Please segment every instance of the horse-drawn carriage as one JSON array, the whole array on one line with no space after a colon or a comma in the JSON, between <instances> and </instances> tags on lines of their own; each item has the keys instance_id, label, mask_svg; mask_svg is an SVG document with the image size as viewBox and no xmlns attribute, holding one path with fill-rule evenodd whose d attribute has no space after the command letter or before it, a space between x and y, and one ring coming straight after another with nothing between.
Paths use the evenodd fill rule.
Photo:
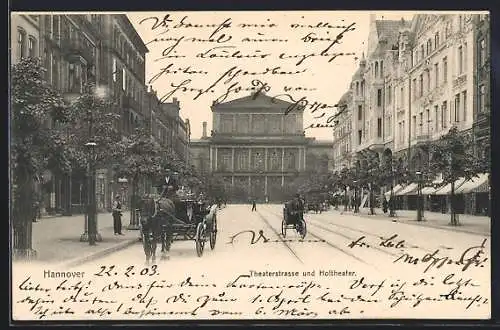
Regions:
<instances>
[{"instance_id":1,"label":"horse-drawn carriage","mask_svg":"<svg viewBox=\"0 0 500 330\"><path fill-rule=\"evenodd\" d=\"M283 237L286 237L286 233L287 229L292 229L296 230L303 240L305 238L307 231L306 223L303 216L303 211L297 201L291 201L286 203L285 204L283 209L282 232Z\"/></svg>"},{"instance_id":2,"label":"horse-drawn carriage","mask_svg":"<svg viewBox=\"0 0 500 330\"><path fill-rule=\"evenodd\" d=\"M146 196L142 199L141 208L141 234L147 263L151 258L154 263L156 256L157 243L160 242L161 246L162 258L168 250L169 251L172 241L179 241L194 240L197 256L202 257L206 241L209 241L211 249L215 248L217 232L217 205L209 205L206 201L198 200L189 196L181 196L174 198L161 198L162 208L161 212L158 204L160 200L159 196Z\"/></svg>"}]
</instances>

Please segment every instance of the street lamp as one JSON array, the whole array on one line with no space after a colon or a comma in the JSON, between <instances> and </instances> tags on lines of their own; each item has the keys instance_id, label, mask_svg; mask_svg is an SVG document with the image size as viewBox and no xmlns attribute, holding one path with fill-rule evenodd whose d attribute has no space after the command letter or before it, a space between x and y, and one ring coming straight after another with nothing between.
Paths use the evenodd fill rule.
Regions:
<instances>
[{"instance_id":1,"label":"street lamp","mask_svg":"<svg viewBox=\"0 0 500 330\"><path fill-rule=\"evenodd\" d=\"M422 221L423 217L422 198L422 172L418 171L416 173L418 182L417 185L417 221Z\"/></svg>"},{"instance_id":2,"label":"street lamp","mask_svg":"<svg viewBox=\"0 0 500 330\"><path fill-rule=\"evenodd\" d=\"M85 144L89 153L89 162L88 167L89 171L88 180L88 191L87 214L87 238L90 245L95 245L97 241L101 241L102 239L97 229L96 185L96 171L95 166L96 154L95 149L97 145L95 142L89 142Z\"/></svg>"}]
</instances>

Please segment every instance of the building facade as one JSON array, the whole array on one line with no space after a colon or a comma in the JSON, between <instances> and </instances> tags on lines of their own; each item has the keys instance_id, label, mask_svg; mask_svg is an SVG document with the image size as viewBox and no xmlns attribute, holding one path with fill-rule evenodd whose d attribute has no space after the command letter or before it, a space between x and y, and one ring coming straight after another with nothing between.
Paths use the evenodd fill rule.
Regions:
<instances>
[{"instance_id":1,"label":"building facade","mask_svg":"<svg viewBox=\"0 0 500 330\"><path fill-rule=\"evenodd\" d=\"M454 126L463 132L475 132L476 145L481 145L481 139L489 138L489 107L489 63L489 26L488 15L465 14L417 14L410 21L400 20L377 20L371 15L367 55L363 56L349 86L353 96L347 109L352 121L351 141L352 147L351 159L362 160L369 153L375 153L381 161L385 156L398 159L411 171L422 171L427 173L430 180L432 175L427 168L430 156L425 147L429 141L437 140ZM335 144L337 149L341 142L340 133L342 128L340 124L334 128ZM345 157L336 154L340 163Z\"/></svg>"},{"instance_id":2,"label":"building facade","mask_svg":"<svg viewBox=\"0 0 500 330\"><path fill-rule=\"evenodd\" d=\"M46 80L70 102L82 94L86 83L93 82L113 100L114 112L120 115L114 124L123 136L130 135L139 125L148 125L153 136L180 155L183 161L188 162L189 125L179 117L180 105L178 101L160 104L155 92L148 90L145 84L145 64L147 48L125 14L42 14L34 15L12 14L11 55L12 63L16 63L22 56L40 56L46 70ZM53 173L47 170L42 177L43 197L43 212L62 213L83 212L86 198L85 183L85 173ZM97 169L96 188L98 209L104 210L110 208L114 195L119 192L127 197L128 190L126 180L117 180L110 168Z\"/></svg>"},{"instance_id":3,"label":"building facade","mask_svg":"<svg viewBox=\"0 0 500 330\"><path fill-rule=\"evenodd\" d=\"M340 172L344 167L351 168L352 144L352 119L354 102L353 101L353 83L350 88L341 98L337 104L338 104L340 111L335 121L335 125L333 129L333 159L332 170L335 172ZM362 107L360 111L354 115L362 116ZM358 86L358 92L359 90L359 84Z\"/></svg>"},{"instance_id":4,"label":"building facade","mask_svg":"<svg viewBox=\"0 0 500 330\"><path fill-rule=\"evenodd\" d=\"M212 106L213 118L213 129L210 138L206 134L206 123L202 139L191 142L191 151L193 159L193 165L202 172L213 174L222 178L233 199L245 201L249 198L254 198L260 200L279 201L289 197L287 188L301 173L305 173L307 164L306 156L312 140L305 137L303 125L303 111L293 111L284 116L285 111L291 104L260 93ZM331 142L325 146L320 144L317 148L331 154Z\"/></svg>"}]
</instances>

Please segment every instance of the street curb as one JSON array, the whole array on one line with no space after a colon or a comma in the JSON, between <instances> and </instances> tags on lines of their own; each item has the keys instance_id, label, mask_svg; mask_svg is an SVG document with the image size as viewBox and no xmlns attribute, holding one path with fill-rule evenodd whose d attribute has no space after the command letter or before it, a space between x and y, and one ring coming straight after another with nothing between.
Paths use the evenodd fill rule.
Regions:
<instances>
[{"instance_id":1,"label":"street curb","mask_svg":"<svg viewBox=\"0 0 500 330\"><path fill-rule=\"evenodd\" d=\"M106 256L118 251L122 250L138 242L138 238L132 238L118 244L105 249L83 257L75 259L71 261L60 264L61 267L66 268L70 268L78 266Z\"/></svg>"},{"instance_id":2,"label":"street curb","mask_svg":"<svg viewBox=\"0 0 500 330\"><path fill-rule=\"evenodd\" d=\"M420 223L418 223L416 219L407 218L401 217L387 217L387 220L394 222L411 225L416 226L420 226L429 228L440 229L446 231L458 232L463 233L480 236L491 236L491 232L487 233L478 231L473 231L465 229L460 228L460 226L454 227L449 226L437 225L430 223L426 220ZM347 211L342 214L349 214L360 217L368 219L371 217L367 214L355 214L350 211ZM379 220L385 221L385 218L379 218Z\"/></svg>"}]
</instances>

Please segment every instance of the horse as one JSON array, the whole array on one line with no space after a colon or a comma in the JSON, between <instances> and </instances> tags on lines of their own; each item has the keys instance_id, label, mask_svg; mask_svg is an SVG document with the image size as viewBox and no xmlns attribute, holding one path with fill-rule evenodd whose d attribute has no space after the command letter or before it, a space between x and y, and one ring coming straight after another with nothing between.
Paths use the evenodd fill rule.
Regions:
<instances>
[{"instance_id":1,"label":"horse","mask_svg":"<svg viewBox=\"0 0 500 330\"><path fill-rule=\"evenodd\" d=\"M162 260L166 258L166 253L169 251L171 242L171 234L169 224L171 220L171 216L175 213L175 206L172 200L164 198L161 201L153 196L144 196L141 201L141 231L144 251L146 256L146 263L149 264L150 260L154 263L156 260L156 254L158 239L161 243Z\"/></svg>"}]
</instances>

